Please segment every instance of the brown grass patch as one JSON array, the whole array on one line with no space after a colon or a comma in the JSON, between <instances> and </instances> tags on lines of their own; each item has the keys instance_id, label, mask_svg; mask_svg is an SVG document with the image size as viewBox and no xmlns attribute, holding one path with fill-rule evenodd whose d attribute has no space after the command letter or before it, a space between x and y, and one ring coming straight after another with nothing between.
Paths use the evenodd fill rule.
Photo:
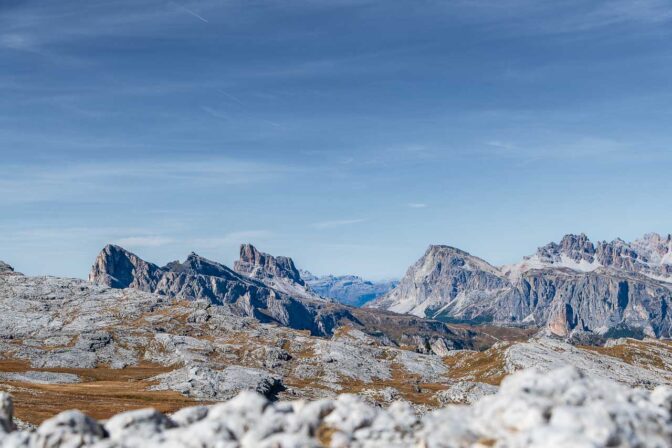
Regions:
<instances>
[{"instance_id":1,"label":"brown grass patch","mask_svg":"<svg viewBox=\"0 0 672 448\"><path fill-rule=\"evenodd\" d=\"M649 345L645 342L634 340L628 340L625 344L621 344L610 347L588 346L577 346L581 349L594 352L616 358L628 364L649 368L653 368L666 370L667 366L659 355L653 352L655 345ZM666 350L672 350L666 346Z\"/></svg>"},{"instance_id":2,"label":"brown grass patch","mask_svg":"<svg viewBox=\"0 0 672 448\"><path fill-rule=\"evenodd\" d=\"M320 426L317 431L316 437L319 442L323 447L327 447L331 446L331 442L336 429L326 426Z\"/></svg>"},{"instance_id":3,"label":"brown grass patch","mask_svg":"<svg viewBox=\"0 0 672 448\"><path fill-rule=\"evenodd\" d=\"M7 390L13 395L16 417L29 423L38 424L64 410L77 409L97 419L106 419L119 412L150 407L155 408L162 412L173 412L181 408L194 404L194 400L189 399L176 392L168 391L146 391L147 387L153 384L146 379L171 370L167 367L147 364L121 369L114 369L103 367L92 369L53 368L47 369L31 368L27 362L12 360L2 360L0 364L0 371L5 372L45 371L63 373L72 373L80 376L83 382L74 384L35 384L26 382L6 381L0 385L0 390Z\"/></svg>"},{"instance_id":4,"label":"brown grass patch","mask_svg":"<svg viewBox=\"0 0 672 448\"><path fill-rule=\"evenodd\" d=\"M482 382L493 385L499 385L506 375L505 367L504 352L505 348L492 348L482 352L460 352L443 359L449 369L448 376L454 380Z\"/></svg>"}]
</instances>

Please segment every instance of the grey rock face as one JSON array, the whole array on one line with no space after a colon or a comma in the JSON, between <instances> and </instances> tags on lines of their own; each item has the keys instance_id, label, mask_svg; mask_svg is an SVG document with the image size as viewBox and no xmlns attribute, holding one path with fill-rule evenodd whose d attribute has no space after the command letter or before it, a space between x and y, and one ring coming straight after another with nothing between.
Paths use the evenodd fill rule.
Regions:
<instances>
[{"instance_id":1,"label":"grey rock face","mask_svg":"<svg viewBox=\"0 0 672 448\"><path fill-rule=\"evenodd\" d=\"M13 273L14 271L13 267L6 263L2 261L0 261L0 275L2 274Z\"/></svg>"},{"instance_id":2,"label":"grey rock face","mask_svg":"<svg viewBox=\"0 0 672 448\"><path fill-rule=\"evenodd\" d=\"M109 438L118 442L128 439L139 441L143 439L147 440L158 434L177 426L170 418L153 409L142 409L135 411L131 411L119 414L109 419L105 424L105 431L109 434Z\"/></svg>"},{"instance_id":3,"label":"grey rock face","mask_svg":"<svg viewBox=\"0 0 672 448\"><path fill-rule=\"evenodd\" d=\"M668 285L643 276L602 269L591 272L581 272L544 269L526 272L510 292L499 297L493 310L494 321L515 323L526 321L547 326L552 333L561 336L567 336L574 331L593 332L609 337L630 336L670 337L672 333L672 319L667 310L672 301L672 290Z\"/></svg>"},{"instance_id":4,"label":"grey rock face","mask_svg":"<svg viewBox=\"0 0 672 448\"><path fill-rule=\"evenodd\" d=\"M242 275L259 281L271 288L296 298L312 300L322 300L324 299L308 287L302 278L292 259L288 257L280 256L276 257L259 251L250 244L243 244L240 248L240 259L234 262L234 271Z\"/></svg>"},{"instance_id":5,"label":"grey rock face","mask_svg":"<svg viewBox=\"0 0 672 448\"><path fill-rule=\"evenodd\" d=\"M397 286L399 282L395 280L377 282L366 280L358 276L351 275L339 276L330 275L318 277L307 271L301 271L301 276L309 287L318 294L324 297L331 298L343 304L360 307L385 294Z\"/></svg>"},{"instance_id":6,"label":"grey rock face","mask_svg":"<svg viewBox=\"0 0 672 448\"><path fill-rule=\"evenodd\" d=\"M440 403L445 405L450 404L470 404L475 402L485 396L492 395L498 391L498 387L488 384L476 382L465 381L461 381L450 386L447 390L441 391L436 394L436 398Z\"/></svg>"},{"instance_id":7,"label":"grey rock face","mask_svg":"<svg viewBox=\"0 0 672 448\"><path fill-rule=\"evenodd\" d=\"M231 398L241 391L252 390L268 398L274 398L276 394L285 389L280 378L262 370L237 366L231 366L220 371L204 366L190 366L155 377L152 381L159 381L159 385L153 386L151 390L174 390L186 396L202 399L213 400L222 400Z\"/></svg>"},{"instance_id":8,"label":"grey rock face","mask_svg":"<svg viewBox=\"0 0 672 448\"><path fill-rule=\"evenodd\" d=\"M538 249L537 253L527 257L520 263L503 267L502 270L511 276L516 277L529 270L556 267L588 272L603 268L608 268L626 272L641 274L658 281L672 282L672 235L662 236L655 233L650 233L630 243L617 239L610 242L604 241L593 244L585 234L577 235L566 235L559 244L551 243Z\"/></svg>"},{"instance_id":9,"label":"grey rock face","mask_svg":"<svg viewBox=\"0 0 672 448\"><path fill-rule=\"evenodd\" d=\"M13 413L14 412L13 403L12 399L10 395L4 392L0 392L0 442L3 433L8 433L14 430Z\"/></svg>"},{"instance_id":10,"label":"grey rock face","mask_svg":"<svg viewBox=\"0 0 672 448\"><path fill-rule=\"evenodd\" d=\"M234 270L239 273L255 278L263 279L269 277L282 278L287 279L297 284L304 286L305 284L299 272L291 258L282 256L275 257L259 251L252 244L242 244L240 248L240 259L234 263Z\"/></svg>"},{"instance_id":11,"label":"grey rock face","mask_svg":"<svg viewBox=\"0 0 672 448\"><path fill-rule=\"evenodd\" d=\"M607 337L633 336L672 337L672 319L668 311L672 301L672 283L666 282L666 273L672 266L672 239L651 234L630 245L619 240L610 243L602 242L596 246L584 235L567 235L558 243L552 243L539 249L537 253L518 264L497 268L465 252L445 246L432 246L408 272L397 288L374 302L369 306L449 321L490 322L512 325L530 325L548 328L553 334L568 337L580 332L596 334Z\"/></svg>"},{"instance_id":12,"label":"grey rock face","mask_svg":"<svg viewBox=\"0 0 672 448\"><path fill-rule=\"evenodd\" d=\"M66 373L60 373L37 371L28 371L24 373L15 372L5 373L4 372L0 373L0 379L11 381L16 381L33 383L38 384L68 384L77 383L81 380L78 375Z\"/></svg>"},{"instance_id":13,"label":"grey rock face","mask_svg":"<svg viewBox=\"0 0 672 448\"><path fill-rule=\"evenodd\" d=\"M484 261L465 252L449 246L430 246L422 258L411 267L395 289L386 295L369 304L369 306L401 313L408 313L420 316L459 316L466 320L488 319L475 305L491 302L495 297L511 288L511 283L498 269Z\"/></svg>"}]
</instances>

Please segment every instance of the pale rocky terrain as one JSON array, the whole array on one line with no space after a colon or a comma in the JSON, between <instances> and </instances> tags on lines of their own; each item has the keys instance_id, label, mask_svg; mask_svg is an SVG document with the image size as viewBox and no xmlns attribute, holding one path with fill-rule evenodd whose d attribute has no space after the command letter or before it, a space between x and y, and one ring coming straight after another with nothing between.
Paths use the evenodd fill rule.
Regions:
<instances>
[{"instance_id":1,"label":"pale rocky terrain","mask_svg":"<svg viewBox=\"0 0 672 448\"><path fill-rule=\"evenodd\" d=\"M0 447L63 447L67 446L128 447L174 446L193 447L503 447L664 447L672 445L672 389L664 385L651 391L623 386L609 380L587 375L572 367L546 373L530 369L506 378L497 393L479 399L469 406L454 405L420 415L405 401L396 401L386 408L377 407L354 395L342 395L334 399L274 402L249 391L227 402L208 407L202 406L187 408L170 415L150 409L132 411L116 415L105 421L97 421L78 411L65 411L44 422L34 431L14 430L12 402L8 395L0 393Z\"/></svg>"},{"instance_id":2,"label":"pale rocky terrain","mask_svg":"<svg viewBox=\"0 0 672 448\"><path fill-rule=\"evenodd\" d=\"M0 446L319 446L526 446L667 446L670 442L670 391L662 386L672 384L672 343L663 339L592 338L576 332L560 337L548 326L541 329L483 325L447 324L410 315L348 307L320 297L304 282L290 258L267 255L246 244L234 270L191 253L184 263L174 262L161 269L116 246L107 246L95 262L90 282L66 278L25 276L0 263L0 390L13 395L13 421L7 394L0 401ZM435 247L437 263L422 264L413 270L438 280L444 272L459 273L464 285L478 285L485 292L507 287L497 269L460 251ZM316 312L311 318L340 315L326 331L295 327L278 317L293 310L292 303Z\"/></svg>"},{"instance_id":3,"label":"pale rocky terrain","mask_svg":"<svg viewBox=\"0 0 672 448\"><path fill-rule=\"evenodd\" d=\"M372 336L350 325L338 328L330 338L313 337L309 332L261 322L252 317L239 316L225 304L218 305L202 300L191 301L132 289L116 289L79 280L50 277L29 277L8 271L0 276L0 389L13 393L17 399L19 416L34 423L65 404L64 398L71 397L88 410L104 402L115 409L118 394L123 397L121 406L130 408L148 402L163 406L165 410L174 410L191 401L216 401L230 398L240 391L251 389L272 398L316 398L333 397L342 392L356 392L382 404L402 396L423 410L440 404L435 392L448 388L452 381L441 357L457 346L438 332L436 337L399 334L400 346L389 339ZM46 404L41 408L24 408L22 400L29 400L32 406L42 401ZM410 330L418 318L401 316ZM113 391L110 396L98 397L103 388ZM456 328L455 335L470 334L468 330ZM495 337L482 334L481 339L495 342ZM382 321L389 315L380 314Z\"/></svg>"},{"instance_id":4,"label":"pale rocky terrain","mask_svg":"<svg viewBox=\"0 0 672 448\"><path fill-rule=\"evenodd\" d=\"M668 311L672 301L672 236L663 237L656 234L650 234L630 244L621 240L592 244L585 235L566 235L559 244L553 243L540 248L537 253L514 265L496 267L468 253L449 246L431 246L420 260L412 266L396 288L366 306L452 322L484 323L543 327L557 336L585 338L592 336L610 338L622 336L668 338L672 336L672 316Z\"/></svg>"}]
</instances>

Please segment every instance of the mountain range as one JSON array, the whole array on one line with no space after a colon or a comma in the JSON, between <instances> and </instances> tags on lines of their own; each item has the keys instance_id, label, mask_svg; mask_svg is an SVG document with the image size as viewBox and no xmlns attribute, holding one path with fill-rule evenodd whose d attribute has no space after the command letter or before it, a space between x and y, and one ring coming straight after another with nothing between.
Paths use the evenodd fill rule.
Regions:
<instances>
[{"instance_id":1,"label":"mountain range","mask_svg":"<svg viewBox=\"0 0 672 448\"><path fill-rule=\"evenodd\" d=\"M396 288L366 306L446 321L540 327L557 336L570 337L592 334L608 337L629 336L672 337L672 318L668 310L672 300L672 237L651 233L630 243L617 239L611 242L592 243L585 234L564 236L559 243L551 243L539 248L536 253L515 264L498 267L455 247L431 245L421 259L411 266Z\"/></svg>"},{"instance_id":2,"label":"mountain range","mask_svg":"<svg viewBox=\"0 0 672 448\"><path fill-rule=\"evenodd\" d=\"M116 245L105 246L93 263L89 281L47 276L28 277L0 262L0 390L14 395L19 424L39 423L65 409L76 407L99 419L108 419L116 412L153 406L166 413L200 402L224 401L244 390L253 390L272 400L332 399L345 404L356 394L381 406L401 400L423 413L449 403L469 403L496 392L505 376L535 366L539 382L558 367L573 365L588 377L618 381L627 389L672 384L672 345L668 342L671 282L667 282L670 237L650 235L635 243L591 243L585 235L568 235L559 243L550 243L515 265L497 267L456 248L432 245L395 288L362 308L342 304L310 287L314 279L298 269L291 258L267 254L246 243L232 269L191 252L184 260L155 265Z\"/></svg>"},{"instance_id":3,"label":"mountain range","mask_svg":"<svg viewBox=\"0 0 672 448\"><path fill-rule=\"evenodd\" d=\"M347 275L337 276L333 275L315 276L310 271L301 270L300 273L302 278L311 289L321 296L331 298L341 303L359 307L385 294L396 287L399 282L395 280L381 281L374 281L366 280L361 277L353 275Z\"/></svg>"},{"instance_id":4,"label":"mountain range","mask_svg":"<svg viewBox=\"0 0 672 448\"><path fill-rule=\"evenodd\" d=\"M240 247L240 258L234 264L234 269L192 253L187 256L184 262L174 261L162 267L145 261L136 255L116 245L107 245L98 255L90 272L89 282L119 289L129 288L188 301L202 301L225 308L234 315L252 317L263 323L272 323L299 330L307 330L314 336L331 336L336 329L347 324L389 343L449 347L472 347L475 343L475 337L473 333L460 328L451 327L442 322L378 310L351 307L316 294L302 279L291 258L273 256L259 251L249 243Z\"/></svg>"}]
</instances>

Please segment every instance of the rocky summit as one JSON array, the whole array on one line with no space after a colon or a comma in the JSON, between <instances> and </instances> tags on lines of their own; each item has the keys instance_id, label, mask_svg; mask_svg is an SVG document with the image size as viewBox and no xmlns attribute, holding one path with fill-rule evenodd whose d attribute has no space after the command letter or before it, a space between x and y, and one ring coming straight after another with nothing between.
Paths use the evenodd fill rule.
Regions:
<instances>
[{"instance_id":1,"label":"rocky summit","mask_svg":"<svg viewBox=\"0 0 672 448\"><path fill-rule=\"evenodd\" d=\"M260 281L270 287L289 295L303 299L325 299L312 291L303 280L299 271L291 258L283 256L276 257L259 251L251 244L243 244L240 248L240 258L234 264L234 271L240 274Z\"/></svg>"},{"instance_id":2,"label":"rocky summit","mask_svg":"<svg viewBox=\"0 0 672 448\"><path fill-rule=\"evenodd\" d=\"M587 333L601 337L630 336L668 337L672 336L672 318L668 312L672 299L672 237L650 234L630 244L619 240L594 244L584 235L567 235L558 243L552 243L540 248L537 253L514 265L496 267L468 253L449 246L431 246L420 260L412 266L395 289L367 306L444 320L474 323L489 322L508 325L522 325L544 327L554 335L584 337Z\"/></svg>"}]
</instances>

